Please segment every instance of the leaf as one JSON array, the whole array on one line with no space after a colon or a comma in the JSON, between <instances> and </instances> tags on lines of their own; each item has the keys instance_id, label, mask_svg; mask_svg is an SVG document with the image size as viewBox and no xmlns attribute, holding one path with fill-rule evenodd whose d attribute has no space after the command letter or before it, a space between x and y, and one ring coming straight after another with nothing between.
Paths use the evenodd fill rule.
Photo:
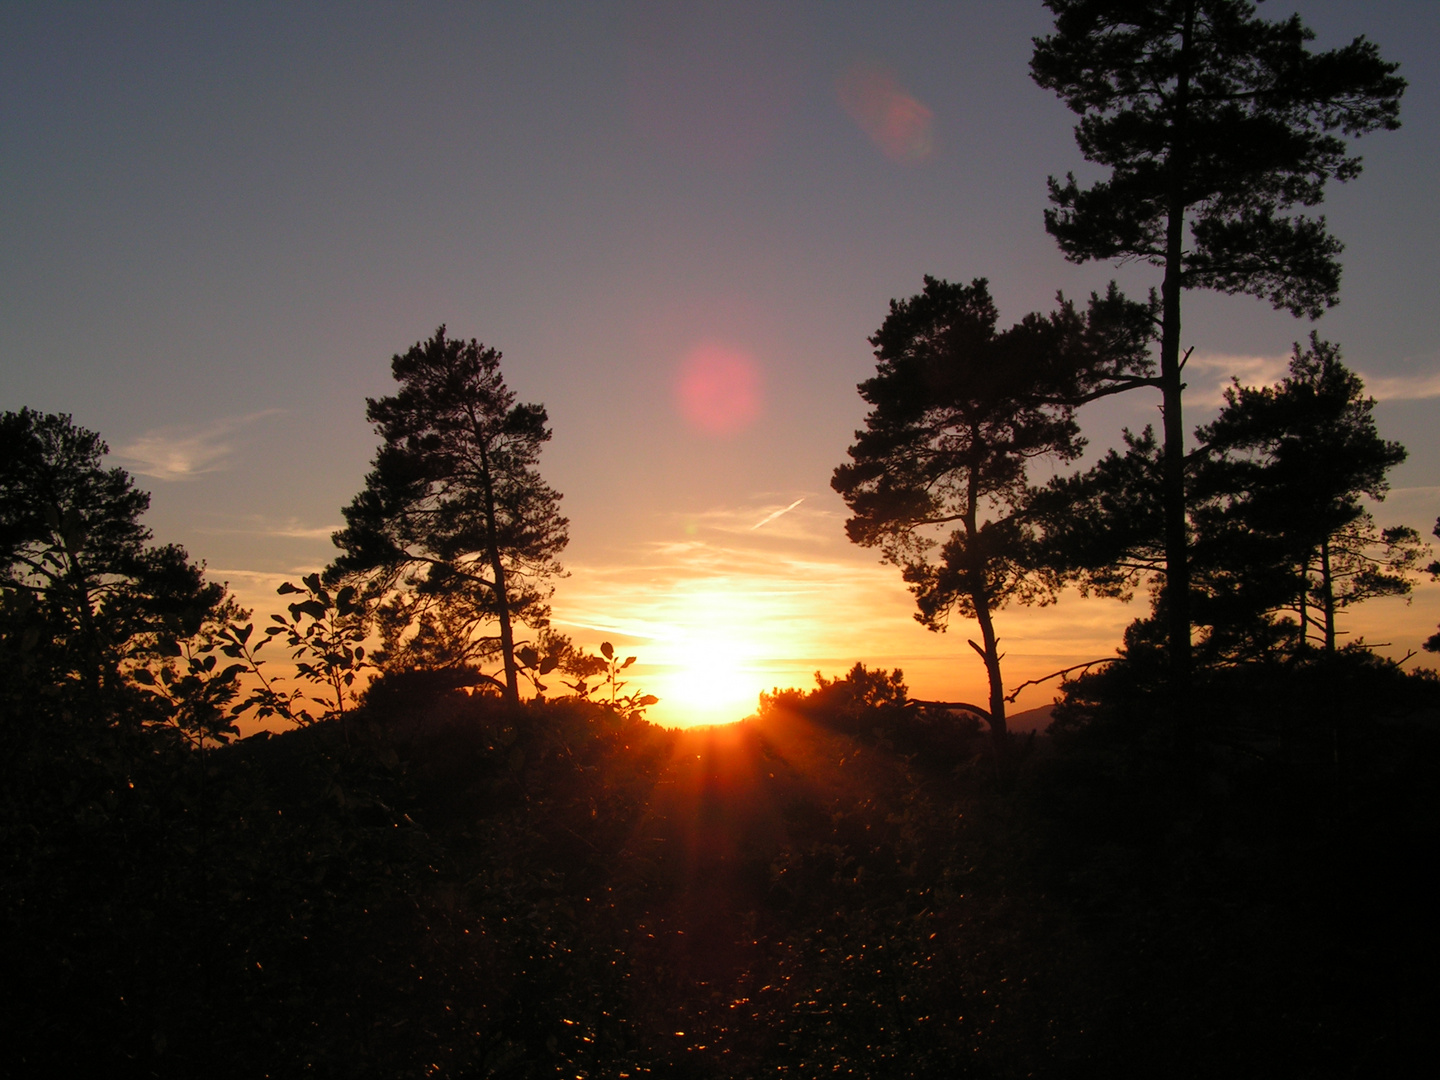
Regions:
<instances>
[{"instance_id":1,"label":"leaf","mask_svg":"<svg viewBox=\"0 0 1440 1080\"><path fill-rule=\"evenodd\" d=\"M359 609L353 602L356 590L353 586L345 586L338 592L335 602L340 614L347 615Z\"/></svg>"},{"instance_id":2,"label":"leaf","mask_svg":"<svg viewBox=\"0 0 1440 1080\"><path fill-rule=\"evenodd\" d=\"M364 647L356 645L354 652L354 656L357 661L363 660L365 653Z\"/></svg>"},{"instance_id":3,"label":"leaf","mask_svg":"<svg viewBox=\"0 0 1440 1080\"><path fill-rule=\"evenodd\" d=\"M216 679L221 682L230 682L236 680L241 674L247 670L246 665L240 664L232 664L223 669Z\"/></svg>"},{"instance_id":4,"label":"leaf","mask_svg":"<svg viewBox=\"0 0 1440 1080\"><path fill-rule=\"evenodd\" d=\"M178 643L172 639L168 639L162 638L156 642L156 650L162 655L176 657L182 655L182 650Z\"/></svg>"},{"instance_id":5,"label":"leaf","mask_svg":"<svg viewBox=\"0 0 1440 1080\"><path fill-rule=\"evenodd\" d=\"M235 636L241 644L247 642L254 629L253 624L248 624L235 632Z\"/></svg>"},{"instance_id":6,"label":"leaf","mask_svg":"<svg viewBox=\"0 0 1440 1080\"><path fill-rule=\"evenodd\" d=\"M643 708L657 704L659 700L655 695L648 694L643 696L636 701L636 705Z\"/></svg>"},{"instance_id":7,"label":"leaf","mask_svg":"<svg viewBox=\"0 0 1440 1080\"><path fill-rule=\"evenodd\" d=\"M302 581L311 592L317 594L321 592L321 585L320 576L317 572L303 576Z\"/></svg>"},{"instance_id":8,"label":"leaf","mask_svg":"<svg viewBox=\"0 0 1440 1080\"><path fill-rule=\"evenodd\" d=\"M287 581L277 588L277 594L283 595L303 592L300 588Z\"/></svg>"},{"instance_id":9,"label":"leaf","mask_svg":"<svg viewBox=\"0 0 1440 1080\"><path fill-rule=\"evenodd\" d=\"M604 641L600 647L602 655L608 660L613 660L615 654L613 646L609 641Z\"/></svg>"},{"instance_id":10,"label":"leaf","mask_svg":"<svg viewBox=\"0 0 1440 1080\"><path fill-rule=\"evenodd\" d=\"M156 680L152 672L144 668L138 668L131 673L135 681L143 685L150 686L155 685Z\"/></svg>"},{"instance_id":11,"label":"leaf","mask_svg":"<svg viewBox=\"0 0 1440 1080\"><path fill-rule=\"evenodd\" d=\"M208 655L203 662L203 667L206 672L213 671L217 663L217 658L213 655Z\"/></svg>"},{"instance_id":12,"label":"leaf","mask_svg":"<svg viewBox=\"0 0 1440 1080\"><path fill-rule=\"evenodd\" d=\"M301 614L305 614L316 620L323 619L326 613L326 606L316 599L311 599L290 605L289 609L294 619L298 620Z\"/></svg>"},{"instance_id":13,"label":"leaf","mask_svg":"<svg viewBox=\"0 0 1440 1080\"><path fill-rule=\"evenodd\" d=\"M517 657L525 667L533 669L539 666L540 659L535 649L529 646L525 646L515 652Z\"/></svg>"},{"instance_id":14,"label":"leaf","mask_svg":"<svg viewBox=\"0 0 1440 1080\"><path fill-rule=\"evenodd\" d=\"M629 656L620 666L620 669L623 670L629 667L637 661L637 657L633 656Z\"/></svg>"},{"instance_id":15,"label":"leaf","mask_svg":"<svg viewBox=\"0 0 1440 1080\"><path fill-rule=\"evenodd\" d=\"M544 658L539 666L538 673L542 676L547 675L559 665L559 658L553 655Z\"/></svg>"}]
</instances>

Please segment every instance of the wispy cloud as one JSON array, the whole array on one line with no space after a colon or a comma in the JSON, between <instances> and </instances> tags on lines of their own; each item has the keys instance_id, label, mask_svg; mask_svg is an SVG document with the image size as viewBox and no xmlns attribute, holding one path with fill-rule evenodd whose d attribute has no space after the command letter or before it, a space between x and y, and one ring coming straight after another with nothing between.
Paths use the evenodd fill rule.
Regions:
<instances>
[{"instance_id":1,"label":"wispy cloud","mask_svg":"<svg viewBox=\"0 0 1440 1080\"><path fill-rule=\"evenodd\" d=\"M316 526L306 525L296 518L290 518L280 522L269 521L256 515L243 518L243 524L227 526L201 526L195 528L194 532L210 535L247 535L286 539L327 540L343 526L336 524Z\"/></svg>"},{"instance_id":2,"label":"wispy cloud","mask_svg":"<svg viewBox=\"0 0 1440 1080\"><path fill-rule=\"evenodd\" d=\"M1396 376L1365 377L1366 390L1379 401L1406 400L1419 400L1440 397L1440 371Z\"/></svg>"},{"instance_id":3,"label":"wispy cloud","mask_svg":"<svg viewBox=\"0 0 1440 1080\"><path fill-rule=\"evenodd\" d=\"M682 515L685 534L692 536L708 533L721 533L747 536L749 540L825 542L843 540L844 535L841 514L815 505L815 492L807 492L785 505L779 505L780 500L793 493L782 494L766 493L756 498L757 505L713 507L697 514ZM803 511L795 513L802 503L807 504Z\"/></svg>"},{"instance_id":4,"label":"wispy cloud","mask_svg":"<svg viewBox=\"0 0 1440 1080\"><path fill-rule=\"evenodd\" d=\"M203 426L175 426L153 429L117 449L116 456L127 463L133 472L160 480L184 481L221 470L235 448L229 438L241 430L283 410L272 409L237 417L224 418Z\"/></svg>"},{"instance_id":5,"label":"wispy cloud","mask_svg":"<svg viewBox=\"0 0 1440 1080\"><path fill-rule=\"evenodd\" d=\"M772 512L758 522L750 527L751 531L757 530L763 526L766 525L799 506L804 501L804 497L800 497L788 505Z\"/></svg>"},{"instance_id":6,"label":"wispy cloud","mask_svg":"<svg viewBox=\"0 0 1440 1080\"><path fill-rule=\"evenodd\" d=\"M1235 378L1244 386L1261 386L1274 384L1282 379L1288 370L1290 355L1266 356L1223 354L1195 354L1186 364L1184 376L1190 387L1189 402L1197 406L1219 406L1223 401L1224 391Z\"/></svg>"},{"instance_id":7,"label":"wispy cloud","mask_svg":"<svg viewBox=\"0 0 1440 1080\"><path fill-rule=\"evenodd\" d=\"M1263 356L1218 354L1195 355L1186 366L1185 375L1192 388L1190 399L1196 405L1218 406L1223 400L1224 390L1235 377L1245 386L1263 386L1278 383L1287 375L1290 355ZM1424 371L1400 375L1367 375L1360 371L1367 394L1380 401L1421 400L1440 397L1440 371Z\"/></svg>"}]
</instances>

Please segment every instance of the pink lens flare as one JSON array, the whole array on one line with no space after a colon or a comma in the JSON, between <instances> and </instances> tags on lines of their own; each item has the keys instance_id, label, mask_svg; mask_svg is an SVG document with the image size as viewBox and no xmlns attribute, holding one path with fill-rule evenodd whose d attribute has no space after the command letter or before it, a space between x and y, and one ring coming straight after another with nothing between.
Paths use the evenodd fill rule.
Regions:
<instances>
[{"instance_id":1,"label":"pink lens flare","mask_svg":"<svg viewBox=\"0 0 1440 1080\"><path fill-rule=\"evenodd\" d=\"M901 164L919 165L933 154L932 111L904 89L887 70L867 64L856 64L839 80L837 88L841 104L857 124L887 157Z\"/></svg>"},{"instance_id":2,"label":"pink lens flare","mask_svg":"<svg viewBox=\"0 0 1440 1080\"><path fill-rule=\"evenodd\" d=\"M713 342L704 342L690 349L682 361L676 386L677 403L683 416L698 429L712 435L730 435L746 428L759 418L762 410L761 380L758 367L753 358L745 352Z\"/></svg>"}]
</instances>

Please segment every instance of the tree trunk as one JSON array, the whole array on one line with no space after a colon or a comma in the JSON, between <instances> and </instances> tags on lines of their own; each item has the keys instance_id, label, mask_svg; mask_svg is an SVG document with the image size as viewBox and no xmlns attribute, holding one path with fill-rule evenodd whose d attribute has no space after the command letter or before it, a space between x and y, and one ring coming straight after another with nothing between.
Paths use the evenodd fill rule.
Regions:
<instances>
[{"instance_id":1,"label":"tree trunk","mask_svg":"<svg viewBox=\"0 0 1440 1080\"><path fill-rule=\"evenodd\" d=\"M968 642L980 654L986 669L989 687L990 724L998 766L1003 777L1008 741L1005 713L1005 698L996 637L989 605L988 585L984 561L978 545L979 537L977 518L979 503L978 466L973 460L968 470L966 512L962 515L970 561L967 574L970 597L981 632L983 648L976 648L974 641ZM982 445L978 429L972 432L971 442L974 448Z\"/></svg>"},{"instance_id":2,"label":"tree trunk","mask_svg":"<svg viewBox=\"0 0 1440 1080\"><path fill-rule=\"evenodd\" d=\"M1003 752L1007 742L1008 733L1005 714L1006 704L998 651L998 640L995 634L992 617L982 587L973 597L975 603L976 619L980 627L983 648L977 649L983 661L988 676L990 725L997 752Z\"/></svg>"},{"instance_id":3,"label":"tree trunk","mask_svg":"<svg viewBox=\"0 0 1440 1080\"><path fill-rule=\"evenodd\" d=\"M1176 90L1173 148L1169 159L1170 187L1166 240L1165 276L1162 285L1161 372L1164 443L1163 454L1163 497L1165 526L1166 598L1167 638L1172 689L1178 696L1188 689L1191 673L1190 591L1186 513L1184 443L1180 346L1185 195L1184 182L1188 164L1183 153L1189 88L1188 58L1190 53L1194 14L1192 3L1186 13L1181 46L1181 63Z\"/></svg>"},{"instance_id":4,"label":"tree trunk","mask_svg":"<svg viewBox=\"0 0 1440 1080\"><path fill-rule=\"evenodd\" d=\"M486 516L487 554L494 580L494 592L501 639L502 658L505 675L505 700L514 704L519 703L518 673L514 657L514 641L509 608L505 569L499 551L493 485L487 450L482 440L480 450Z\"/></svg>"},{"instance_id":5,"label":"tree trunk","mask_svg":"<svg viewBox=\"0 0 1440 1080\"><path fill-rule=\"evenodd\" d=\"M1324 610L1325 651L1332 655L1335 651L1336 638L1335 619L1335 605L1330 555L1330 543L1327 536L1321 543L1322 598Z\"/></svg>"},{"instance_id":6,"label":"tree trunk","mask_svg":"<svg viewBox=\"0 0 1440 1080\"><path fill-rule=\"evenodd\" d=\"M1308 589L1309 557L1308 552L1300 567L1299 618L1299 630L1298 651L1302 653L1308 648Z\"/></svg>"}]
</instances>

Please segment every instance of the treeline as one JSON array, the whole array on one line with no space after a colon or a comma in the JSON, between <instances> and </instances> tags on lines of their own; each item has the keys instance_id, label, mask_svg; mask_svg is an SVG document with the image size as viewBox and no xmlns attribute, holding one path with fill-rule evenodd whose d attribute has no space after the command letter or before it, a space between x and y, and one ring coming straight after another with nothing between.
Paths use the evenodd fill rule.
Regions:
<instances>
[{"instance_id":1,"label":"treeline","mask_svg":"<svg viewBox=\"0 0 1440 1080\"><path fill-rule=\"evenodd\" d=\"M1009 603L1050 603L1064 584L1111 597L1149 588L1153 615L1131 627L1108 680L1126 673L1169 696L1168 719L1194 738L1196 682L1243 664L1305 662L1314 644L1333 655L1342 609L1372 597L1407 594L1427 549L1413 528L1377 529L1362 500L1384 498L1387 471L1405 459L1404 448L1379 438L1360 381L1314 331L1278 387L1231 387L1220 415L1186 443L1182 298L1194 288L1257 296L1298 317L1316 318L1339 301L1341 243L1307 210L1323 200L1326 183L1356 178L1362 165L1346 140L1396 127L1405 82L1366 39L1317 55L1299 18L1269 23L1245 2L1186 0L1139 6L1096 0L1048 0L1056 31L1035 43L1031 75L1079 115L1078 149L1107 175L1089 186L1052 177L1045 226L1069 261L1134 261L1159 270L1159 284L1143 302L1126 298L1113 283L1082 308L1062 297L1054 313L1031 313L1003 332L984 278L963 287L926 276L924 292L892 306L873 339L878 373L858 388L872 410L832 483L851 508L848 535L899 567L917 600L919 622L943 631L954 614L976 622L990 690L984 714L1003 755L1008 701L994 614ZM1027 470L1036 459L1070 463L1083 453L1076 412L1095 399L1158 390L1163 431L1132 432L1089 471L1034 487Z\"/></svg>"}]
</instances>

